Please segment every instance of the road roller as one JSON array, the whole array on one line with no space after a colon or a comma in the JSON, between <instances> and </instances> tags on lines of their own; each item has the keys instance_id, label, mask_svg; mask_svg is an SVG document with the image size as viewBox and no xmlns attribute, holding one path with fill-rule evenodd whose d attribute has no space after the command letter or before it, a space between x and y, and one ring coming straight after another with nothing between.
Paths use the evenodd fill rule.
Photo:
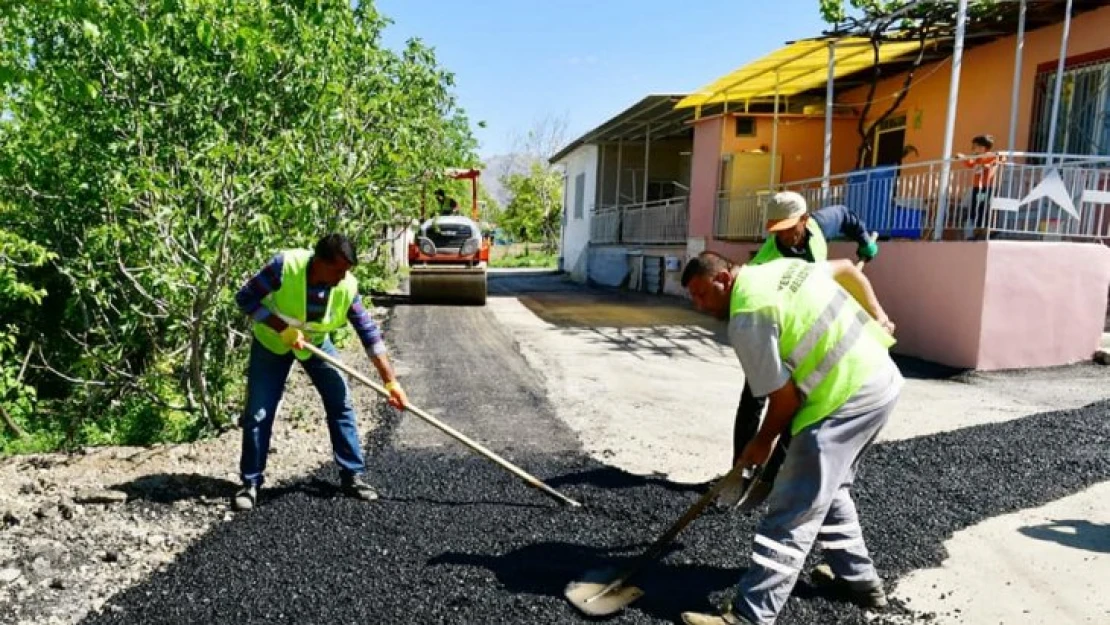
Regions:
<instances>
[{"instance_id":1,"label":"road roller","mask_svg":"<svg viewBox=\"0 0 1110 625\"><path fill-rule=\"evenodd\" d=\"M480 173L478 169L452 169L447 172L449 177L456 180L468 179L471 183L471 212L469 217L461 213L457 203L440 192L436 194L439 202L435 215L428 217L423 201L421 205L421 221L413 240L409 245L408 253L410 300L416 303L427 303L485 305L487 294L487 271L490 249L490 240L481 229L477 196L477 186Z\"/></svg>"}]
</instances>

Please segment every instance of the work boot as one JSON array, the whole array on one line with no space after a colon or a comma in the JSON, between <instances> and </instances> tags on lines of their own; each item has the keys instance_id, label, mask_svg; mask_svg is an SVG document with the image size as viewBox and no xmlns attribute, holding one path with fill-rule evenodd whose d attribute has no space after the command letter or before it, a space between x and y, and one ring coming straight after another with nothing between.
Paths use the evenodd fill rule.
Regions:
<instances>
[{"instance_id":1,"label":"work boot","mask_svg":"<svg viewBox=\"0 0 1110 625\"><path fill-rule=\"evenodd\" d=\"M255 507L257 499L258 490L256 486L245 482L240 489L235 495L232 504L234 510L239 511L250 511Z\"/></svg>"},{"instance_id":2,"label":"work boot","mask_svg":"<svg viewBox=\"0 0 1110 625\"><path fill-rule=\"evenodd\" d=\"M681 615L683 622L687 625L754 625L752 622L730 611L727 611L720 614L707 614L691 612L685 612Z\"/></svg>"},{"instance_id":3,"label":"work boot","mask_svg":"<svg viewBox=\"0 0 1110 625\"><path fill-rule=\"evenodd\" d=\"M342 477L341 484L341 489L347 496L367 501L372 501L378 499L378 493L367 483L361 475L351 475Z\"/></svg>"},{"instance_id":4,"label":"work boot","mask_svg":"<svg viewBox=\"0 0 1110 625\"><path fill-rule=\"evenodd\" d=\"M879 610L884 609L889 604L880 579L864 581L848 581L836 576L828 564L820 564L813 569L810 574L810 579L814 586L829 588L836 591L846 593L855 603L864 608Z\"/></svg>"}]
</instances>

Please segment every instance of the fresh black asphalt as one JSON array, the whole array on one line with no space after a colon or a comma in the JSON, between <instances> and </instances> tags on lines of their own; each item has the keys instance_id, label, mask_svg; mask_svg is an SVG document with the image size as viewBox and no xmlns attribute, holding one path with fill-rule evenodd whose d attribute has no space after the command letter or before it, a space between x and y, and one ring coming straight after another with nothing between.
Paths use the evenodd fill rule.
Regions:
<instances>
[{"instance_id":1,"label":"fresh black asphalt","mask_svg":"<svg viewBox=\"0 0 1110 625\"><path fill-rule=\"evenodd\" d=\"M584 509L566 509L458 444L430 445L432 438L390 412L367 445L371 479L383 496L378 502L361 503L334 494L335 469L324 466L299 487L268 493L259 509L216 527L162 572L116 596L86 624L175 623L587 623L562 596L564 586L590 568L615 564L642 551L700 495L706 485L683 485L652 477L634 476L591 460L567 443L567 433L543 397L530 394L509 412L500 395L489 409L481 398L453 390L445 399L445 419L479 440L492 431L494 448L556 488L585 503ZM938 565L945 558L942 543L954 533L996 515L1043 505L1110 478L1110 401L1081 408L877 445L863 466L855 490L867 539L881 573L889 583L914 570ZM693 523L677 539L671 552L637 580L647 594L607 623L674 623L683 609L706 609L736 581L747 561L755 518L714 509ZM779 622L785 624L868 623L863 612L838 598L821 595L802 582ZM453 376L449 389L466 387L456 380L493 378L509 388L534 389L534 380L521 379L521 363L482 363L473 368L436 368L436 376ZM439 309L419 313L423 333L449 332L459 311ZM404 306L389 329L391 343L406 363L416 352L407 350ZM524 444L513 446L504 440L504 421L519 429ZM929 620L930 615L913 615L911 605L893 607L893 613ZM553 440L551 453L537 443L546 435Z\"/></svg>"}]
</instances>

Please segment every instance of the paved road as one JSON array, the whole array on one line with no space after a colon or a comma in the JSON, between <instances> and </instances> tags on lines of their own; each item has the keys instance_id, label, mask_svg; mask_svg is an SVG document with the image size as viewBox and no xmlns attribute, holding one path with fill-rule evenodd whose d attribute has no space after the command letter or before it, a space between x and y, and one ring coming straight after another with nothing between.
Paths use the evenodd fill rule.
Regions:
<instances>
[{"instance_id":1,"label":"paved road","mask_svg":"<svg viewBox=\"0 0 1110 625\"><path fill-rule=\"evenodd\" d=\"M325 466L299 487L273 494L262 508L216 528L167 569L116 598L88 623L585 623L561 596L564 585L588 569L636 554L689 506L705 486L676 484L659 478L631 475L585 457L544 396L537 373L530 369L506 332L482 309L399 306L387 331L414 400L587 505L582 511L561 508L487 461L472 456L411 419L389 419L369 441L371 477L384 497L371 505L333 496L334 470ZM1105 404L881 444L861 472L857 498L877 564L890 581L943 560L942 542L955 532L1000 514L1049 502L1109 479L1110 406ZM610 623L673 623L682 609L705 608L735 581L745 563L754 519L713 510L687 530L664 561L641 578L646 596ZM779 623L867 623L866 615L834 597L821 596L803 583ZM493 276L491 292L504 297L543 293L607 302L605 294L568 287L555 277ZM898 605L893 612L910 618L913 612Z\"/></svg>"}]
</instances>

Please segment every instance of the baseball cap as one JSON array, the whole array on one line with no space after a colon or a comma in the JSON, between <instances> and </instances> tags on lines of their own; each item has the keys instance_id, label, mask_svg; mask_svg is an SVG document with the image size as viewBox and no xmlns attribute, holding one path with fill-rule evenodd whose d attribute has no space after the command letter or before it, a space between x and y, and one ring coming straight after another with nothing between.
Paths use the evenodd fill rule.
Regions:
<instances>
[{"instance_id":1,"label":"baseball cap","mask_svg":"<svg viewBox=\"0 0 1110 625\"><path fill-rule=\"evenodd\" d=\"M804 197L795 192L789 191L775 193L768 202L766 227L769 232L774 232L788 229L797 224L801 217L807 213L807 206Z\"/></svg>"}]
</instances>

